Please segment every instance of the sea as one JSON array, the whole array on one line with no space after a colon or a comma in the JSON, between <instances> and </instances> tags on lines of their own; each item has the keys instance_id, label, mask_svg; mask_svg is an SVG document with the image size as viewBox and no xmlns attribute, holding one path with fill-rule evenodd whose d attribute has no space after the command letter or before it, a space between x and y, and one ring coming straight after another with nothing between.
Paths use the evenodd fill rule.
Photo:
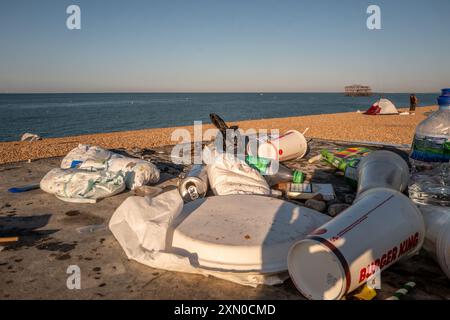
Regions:
<instances>
[{"instance_id":1,"label":"sea","mask_svg":"<svg viewBox=\"0 0 450 320\"><path fill-rule=\"evenodd\" d=\"M63 94L0 94L0 141L18 141L23 133L28 132L37 134L44 138L153 128L192 125L195 120L210 124L209 113L216 113L226 121L287 117L307 115L362 111L367 109L380 97L388 98L398 107L407 107L409 103L409 93L377 93L370 97L347 97L340 93L75 93L65 93ZM432 94L416 94L422 106L435 104L439 93Z\"/></svg>"}]
</instances>

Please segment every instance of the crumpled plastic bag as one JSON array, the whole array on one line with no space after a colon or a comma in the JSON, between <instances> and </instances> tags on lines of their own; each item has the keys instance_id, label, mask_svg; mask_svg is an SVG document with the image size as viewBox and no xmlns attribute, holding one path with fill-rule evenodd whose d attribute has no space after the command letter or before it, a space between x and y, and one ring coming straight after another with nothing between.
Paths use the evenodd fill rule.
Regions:
<instances>
[{"instance_id":1,"label":"crumpled plastic bag","mask_svg":"<svg viewBox=\"0 0 450 320\"><path fill-rule=\"evenodd\" d=\"M125 189L125 181L122 172L117 173L101 171L88 171L76 169L63 169L55 168L48 172L40 182L40 188L44 191L55 195L61 200L69 202L83 202L94 203L98 200L120 193Z\"/></svg>"},{"instance_id":2,"label":"crumpled plastic bag","mask_svg":"<svg viewBox=\"0 0 450 320\"><path fill-rule=\"evenodd\" d=\"M106 170L114 172L122 171L125 176L126 187L132 190L138 187L148 184L153 184L158 182L160 178L160 171L155 165L148 161L123 156L97 146L94 146L79 144L78 147L71 150L61 162L61 169L77 168L92 171Z\"/></svg>"},{"instance_id":3,"label":"crumpled plastic bag","mask_svg":"<svg viewBox=\"0 0 450 320\"><path fill-rule=\"evenodd\" d=\"M39 135L31 133L24 133L21 138L21 141L27 141L32 142L36 141L41 140L41 137Z\"/></svg>"},{"instance_id":4,"label":"crumpled plastic bag","mask_svg":"<svg viewBox=\"0 0 450 320\"><path fill-rule=\"evenodd\" d=\"M208 178L210 186L215 195L249 194L264 195L271 195L271 190L265 178L255 169L251 167L244 161L228 153L220 153L212 149L211 151L207 167Z\"/></svg>"},{"instance_id":5,"label":"crumpled plastic bag","mask_svg":"<svg viewBox=\"0 0 450 320\"><path fill-rule=\"evenodd\" d=\"M178 190L174 189L163 193L153 198L132 196L128 198L116 209L109 222L109 228L125 252L128 258L151 267L170 271L209 275L243 285L255 287L261 284L272 285L281 284L289 277L287 272L268 275L253 273L241 273L218 271L203 269L192 264L195 258L188 255L182 255L172 252L171 237L173 230L172 224L182 211L183 207L183 201Z\"/></svg>"},{"instance_id":6,"label":"crumpled plastic bag","mask_svg":"<svg viewBox=\"0 0 450 320\"><path fill-rule=\"evenodd\" d=\"M128 256L130 257L134 251L137 243L144 249L151 251L165 250L166 244L166 234L170 224L176 216L178 216L183 207L183 202L177 189L166 192L155 197L143 197L133 196L129 197L117 208L112 217L109 224L111 230L121 244ZM133 241L130 242L130 238L122 233L115 233L116 225L126 221L133 235Z\"/></svg>"}]
</instances>

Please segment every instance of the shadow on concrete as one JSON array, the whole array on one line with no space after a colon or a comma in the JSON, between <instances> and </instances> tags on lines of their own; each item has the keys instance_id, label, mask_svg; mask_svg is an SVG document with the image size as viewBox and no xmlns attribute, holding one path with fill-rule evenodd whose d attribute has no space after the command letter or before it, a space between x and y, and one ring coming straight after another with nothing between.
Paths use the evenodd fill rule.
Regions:
<instances>
[{"instance_id":1,"label":"shadow on concrete","mask_svg":"<svg viewBox=\"0 0 450 320\"><path fill-rule=\"evenodd\" d=\"M7 243L6 248L15 250L25 246L27 247L35 245L40 240L60 230L59 229L37 230L44 227L48 224L52 214L42 214L44 215L27 216L0 217L0 237L17 237L19 238L17 242Z\"/></svg>"}]
</instances>

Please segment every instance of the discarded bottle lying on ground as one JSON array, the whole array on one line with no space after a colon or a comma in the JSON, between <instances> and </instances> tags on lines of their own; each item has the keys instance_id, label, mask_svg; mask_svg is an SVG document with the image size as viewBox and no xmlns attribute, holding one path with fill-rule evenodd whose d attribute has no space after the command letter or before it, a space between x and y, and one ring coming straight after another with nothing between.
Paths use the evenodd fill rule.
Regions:
<instances>
[{"instance_id":1,"label":"discarded bottle lying on ground","mask_svg":"<svg viewBox=\"0 0 450 320\"><path fill-rule=\"evenodd\" d=\"M278 170L275 169L274 162L275 160L260 157L248 156L247 155L246 160L247 164L254 168L264 175L269 185L272 186L277 184L283 182L303 183L305 179L305 174L302 172L297 170L293 170L281 164L278 164Z\"/></svg>"}]
</instances>

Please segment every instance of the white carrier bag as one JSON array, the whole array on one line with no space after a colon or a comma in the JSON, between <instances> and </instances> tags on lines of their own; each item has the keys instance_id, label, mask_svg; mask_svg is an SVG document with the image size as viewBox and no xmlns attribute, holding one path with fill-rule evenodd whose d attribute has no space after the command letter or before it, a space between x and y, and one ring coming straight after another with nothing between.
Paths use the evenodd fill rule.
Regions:
<instances>
[{"instance_id":1,"label":"white carrier bag","mask_svg":"<svg viewBox=\"0 0 450 320\"><path fill-rule=\"evenodd\" d=\"M207 168L208 178L210 186L215 195L249 194L264 195L270 195L271 191L270 188L265 179L257 170L251 167L244 161L228 153L220 153L216 151L214 147L209 146L204 148L204 158L208 163Z\"/></svg>"},{"instance_id":2,"label":"white carrier bag","mask_svg":"<svg viewBox=\"0 0 450 320\"><path fill-rule=\"evenodd\" d=\"M115 173L104 171L90 171L75 169L63 169L55 168L48 172L40 182L40 188L47 193L55 194L61 200L69 202L81 202L94 203L98 200L115 195L121 192L125 189L125 180L122 172Z\"/></svg>"},{"instance_id":3,"label":"white carrier bag","mask_svg":"<svg viewBox=\"0 0 450 320\"><path fill-rule=\"evenodd\" d=\"M112 152L97 146L94 146L79 144L78 147L70 151L62 161L61 166L62 169L76 168L88 170L106 170L114 172L122 171L125 175L126 187L131 190L144 185L158 183L160 176L160 172L155 165L148 161L123 156Z\"/></svg>"}]
</instances>

